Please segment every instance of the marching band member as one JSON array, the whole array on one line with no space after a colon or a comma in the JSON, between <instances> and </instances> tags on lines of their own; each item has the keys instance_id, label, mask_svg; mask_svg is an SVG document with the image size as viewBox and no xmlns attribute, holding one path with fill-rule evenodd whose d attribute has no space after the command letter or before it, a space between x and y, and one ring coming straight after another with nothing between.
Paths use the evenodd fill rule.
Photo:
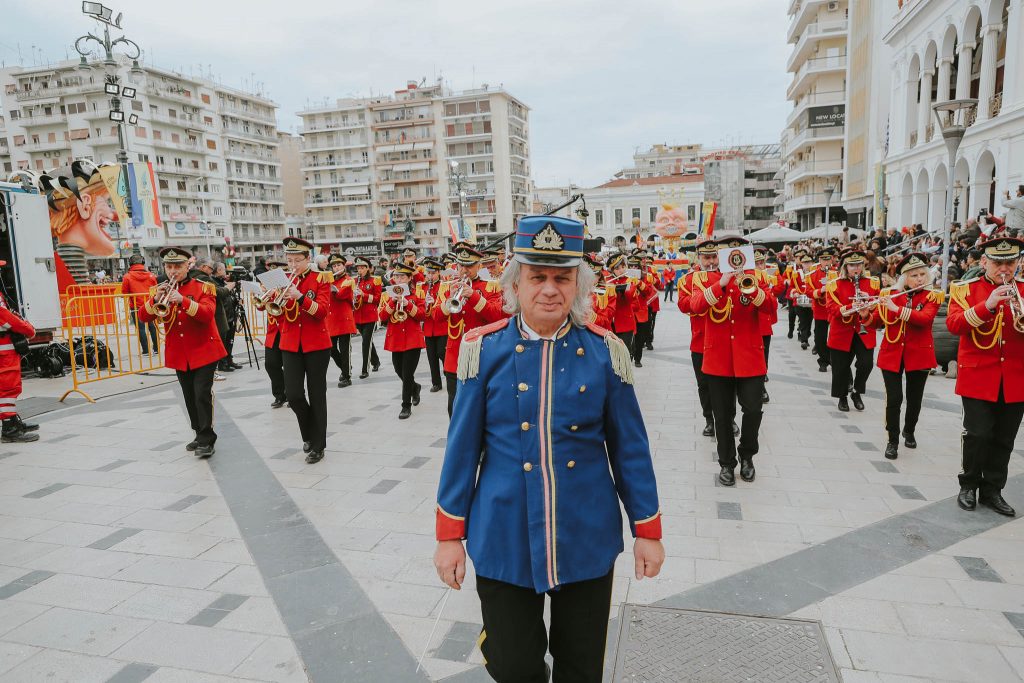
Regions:
<instances>
[{"instance_id":1,"label":"marching band member","mask_svg":"<svg viewBox=\"0 0 1024 683\"><path fill-rule=\"evenodd\" d=\"M498 281L484 281L479 278L482 254L467 242L458 242L451 248L458 268L458 278L441 286L438 295L439 302L431 313L437 322L446 323L448 340L445 352L444 369L448 399L448 411L451 416L458 384L456 378L459 350L464 334L472 329L501 319L505 315L502 309L501 288Z\"/></svg>"},{"instance_id":2,"label":"marching band member","mask_svg":"<svg viewBox=\"0 0 1024 683\"><path fill-rule=\"evenodd\" d=\"M588 306L593 285L593 274L581 263L583 226L575 220L551 216L528 216L519 220L514 259L503 274L504 298L515 316L467 333L458 362L459 391L449 430L437 498L435 567L443 583L461 590L467 569L465 541L473 561L483 622L480 644L488 673L497 681L548 681L545 657L550 642L555 681L601 681L616 559L624 549L620 501L633 536L634 578L656 577L664 560L656 482L643 417L636 401L627 348L609 331L590 324ZM545 603L550 601L550 630L544 622Z\"/></svg>"},{"instance_id":3,"label":"marching band member","mask_svg":"<svg viewBox=\"0 0 1024 683\"><path fill-rule=\"evenodd\" d=\"M608 286L605 280L603 264L596 258L590 254L584 254L583 258L597 278L592 297L592 305L595 317L594 324L607 329L611 329L613 325L616 305L615 300L616 293L614 287Z\"/></svg>"},{"instance_id":4,"label":"marching band member","mask_svg":"<svg viewBox=\"0 0 1024 683\"><path fill-rule=\"evenodd\" d=\"M898 279L892 288L883 289L877 309L877 319L883 330L877 361L883 377L886 397L886 430L889 437L884 456L888 459L897 459L900 433L900 414L904 396L903 381L904 373L906 378L906 416L902 432L907 448L916 448L915 430L920 412L925 385L930 370L937 366L931 327L944 299L943 292L927 289L932 280L928 258L924 253L913 252L906 255L897 266Z\"/></svg>"},{"instance_id":5,"label":"marching band member","mask_svg":"<svg viewBox=\"0 0 1024 683\"><path fill-rule=\"evenodd\" d=\"M803 351L808 348L811 335L813 314L812 309L813 305L811 295L812 291L811 274L814 268L814 260L810 253L801 249L794 252L794 264L787 271L789 289L790 309L791 321L794 314L797 321L797 337Z\"/></svg>"},{"instance_id":6,"label":"marching band member","mask_svg":"<svg viewBox=\"0 0 1024 683\"><path fill-rule=\"evenodd\" d=\"M442 368L445 357L445 349L447 341L447 327L445 323L437 321L433 315L433 310L438 300L438 293L441 286L440 273L444 268L441 262L429 258L423 260L422 264L425 273L424 292L424 298L425 316L423 320L423 330L427 359L431 377L431 384L430 393L442 391Z\"/></svg>"},{"instance_id":7,"label":"marching band member","mask_svg":"<svg viewBox=\"0 0 1024 683\"><path fill-rule=\"evenodd\" d=\"M705 423L702 435L708 437L715 437L715 421L711 403L708 377L703 373L704 339L707 311L700 313L694 312L691 306L691 298L693 294L693 281L698 272L717 272L719 263L718 258L718 245L712 238L697 245L697 260L699 269L692 268L685 276L679 279L677 305L680 311L689 317L691 331L690 354L697 385L697 391Z\"/></svg>"},{"instance_id":8,"label":"marching band member","mask_svg":"<svg viewBox=\"0 0 1024 683\"><path fill-rule=\"evenodd\" d=\"M755 272L759 285L771 294L772 304L761 309L759 321L764 348L765 363L767 367L769 361L771 340L773 335L774 325L778 320L778 298L782 293L786 284L775 274L769 273L766 267L766 262L768 251L764 245L754 244L755 262ZM768 403L770 399L766 386L762 388L762 403ZM766 373L765 381L767 384L768 378Z\"/></svg>"},{"instance_id":9,"label":"marching band member","mask_svg":"<svg viewBox=\"0 0 1024 683\"><path fill-rule=\"evenodd\" d=\"M402 261L414 270L411 280L410 286L421 283L425 281L425 276L424 269L416 264L416 252L410 248L405 248L402 253Z\"/></svg>"},{"instance_id":10,"label":"marching band member","mask_svg":"<svg viewBox=\"0 0 1024 683\"><path fill-rule=\"evenodd\" d=\"M612 276L608 283L615 291L615 310L612 330L626 344L632 358L635 334L637 327L635 308L638 297L638 282L624 275L627 268L627 257L622 254L617 254L610 257L607 262L608 271Z\"/></svg>"},{"instance_id":11,"label":"marching band member","mask_svg":"<svg viewBox=\"0 0 1024 683\"><path fill-rule=\"evenodd\" d=\"M830 360L827 342L829 330L829 320L825 290L827 283L836 277L836 272L832 269L835 251L832 247L820 249L818 256L818 267L811 273L809 286L812 303L812 308L814 343L813 352L816 356L820 372L827 372Z\"/></svg>"},{"instance_id":12,"label":"marching band member","mask_svg":"<svg viewBox=\"0 0 1024 683\"><path fill-rule=\"evenodd\" d=\"M481 260L483 268L487 270L492 280L499 280L503 269L503 261L499 260L498 251L495 247L482 252L483 256Z\"/></svg>"},{"instance_id":13,"label":"marching band member","mask_svg":"<svg viewBox=\"0 0 1024 683\"><path fill-rule=\"evenodd\" d=\"M348 275L345 256L333 253L328 260L334 279L330 287L331 297L330 309L327 319L328 334L331 338L331 357L340 370L338 388L344 388L351 385L351 335L357 333L352 306L356 281Z\"/></svg>"},{"instance_id":14,"label":"marching band member","mask_svg":"<svg viewBox=\"0 0 1024 683\"><path fill-rule=\"evenodd\" d=\"M297 237L287 237L283 240L285 255L293 283L281 294L285 302L279 319L280 331L279 346L283 354L286 396L298 422L307 463L313 464L323 459L326 446L327 417L326 374L331 358L331 341L326 322L330 306L333 275L329 272L314 271L310 266L314 244Z\"/></svg>"},{"instance_id":15,"label":"marching band member","mask_svg":"<svg viewBox=\"0 0 1024 683\"><path fill-rule=\"evenodd\" d=\"M978 502L1005 516L1015 516L1015 511L1001 496L1006 481L1008 464L1024 412L1024 280L1018 276L1024 244L1020 239L999 237L982 244L984 276L952 284L947 324L950 332L960 337L956 393L961 396L963 407L962 468L958 505L965 510L973 510Z\"/></svg>"},{"instance_id":16,"label":"marching band member","mask_svg":"<svg viewBox=\"0 0 1024 683\"><path fill-rule=\"evenodd\" d=\"M165 366L175 370L183 395L191 426L196 438L186 445L186 449L202 459L213 455L217 436L213 426L213 379L218 362L227 355L215 322L216 290L213 283L203 283L191 277L188 268L191 255L187 250L176 247L167 247L159 251L168 280L152 289L153 294L137 313L144 324L158 319L163 323L165 340Z\"/></svg>"},{"instance_id":17,"label":"marching band member","mask_svg":"<svg viewBox=\"0 0 1024 683\"><path fill-rule=\"evenodd\" d=\"M274 400L270 406L274 409L282 407L287 403L284 380L283 359L279 346L279 330L278 317L266 315L266 334L264 342L264 367L270 379L272 396ZM285 267L287 263L278 257L268 257L265 263L269 270ZM267 297L255 298L255 307L262 312L266 310Z\"/></svg>"},{"instance_id":18,"label":"marching band member","mask_svg":"<svg viewBox=\"0 0 1024 683\"><path fill-rule=\"evenodd\" d=\"M421 386L413 379L419 362L421 349L425 347L424 336L421 324L425 316L424 285L412 283L412 279L416 272L415 267L404 262L395 265L393 273L393 284L383 291L378 311L379 319L387 324L384 350L391 352L393 365L396 373L402 382L402 400L399 420L411 417L411 406L419 405ZM409 289L408 294L397 292L403 285Z\"/></svg>"},{"instance_id":19,"label":"marching band member","mask_svg":"<svg viewBox=\"0 0 1024 683\"><path fill-rule=\"evenodd\" d=\"M771 307L773 298L751 273L732 271L726 273L698 271L692 280L693 290L690 300L690 310L697 315L706 314L702 371L708 378L710 399L716 427L718 460L720 467L719 481L726 486L734 486L738 452L741 478L745 481L753 481L756 474L752 459L759 449L758 434L763 414L761 395L766 369L759 320L762 309ZM731 423L735 417L737 400L743 412L738 450L733 432L720 427ZM745 238L731 237L718 241L720 248L734 248L750 244Z\"/></svg>"},{"instance_id":20,"label":"marching band member","mask_svg":"<svg viewBox=\"0 0 1024 683\"><path fill-rule=\"evenodd\" d=\"M0 293L0 419L2 423L0 434L0 443L25 443L37 441L40 437L36 432L38 424L24 422L17 412L17 400L22 391L21 364L21 354L16 350L12 335L21 335L26 338L26 342L36 334L34 327L25 319L11 309L2 293ZM0 267L7 265L5 261L0 260Z\"/></svg>"},{"instance_id":21,"label":"marching band member","mask_svg":"<svg viewBox=\"0 0 1024 683\"><path fill-rule=\"evenodd\" d=\"M379 371L380 361L373 340L373 333L377 323L377 310L383 285L381 278L372 275L372 266L369 260L363 257L357 257L354 261L357 270L356 287L353 304L354 318L361 340L362 361L360 379L369 377L368 364L372 366L374 372Z\"/></svg>"},{"instance_id":22,"label":"marching band member","mask_svg":"<svg viewBox=\"0 0 1024 683\"><path fill-rule=\"evenodd\" d=\"M635 367L641 368L643 352L647 346L651 333L651 323L649 302L652 297L657 301L657 292L649 281L650 275L644 270L643 257L647 252L638 251L627 258L627 263L631 269L640 270L640 277L636 285L637 296L633 303L633 314L636 321L636 331L633 341L633 361Z\"/></svg>"},{"instance_id":23,"label":"marching band member","mask_svg":"<svg viewBox=\"0 0 1024 683\"><path fill-rule=\"evenodd\" d=\"M645 345L646 350L653 350L653 341L655 332L657 315L660 311L660 297L658 294L664 287L661 276L654 267L654 261L653 257L649 252L641 251L641 267L645 275L645 280L653 292L648 299L649 303L648 308L650 327L650 332Z\"/></svg>"},{"instance_id":24,"label":"marching band member","mask_svg":"<svg viewBox=\"0 0 1024 683\"><path fill-rule=\"evenodd\" d=\"M843 412L849 412L848 393L857 411L865 410L862 397L866 390L866 383L874 364L873 351L876 345L876 328L873 319L873 308L859 305L862 300L877 297L880 287L879 278L863 276L865 259L865 252L856 250L848 250L840 258L840 277L826 283L827 308L829 317L829 329L827 341L832 369L831 396L838 399L838 409ZM851 378L851 366L855 363L856 375Z\"/></svg>"}]
</instances>

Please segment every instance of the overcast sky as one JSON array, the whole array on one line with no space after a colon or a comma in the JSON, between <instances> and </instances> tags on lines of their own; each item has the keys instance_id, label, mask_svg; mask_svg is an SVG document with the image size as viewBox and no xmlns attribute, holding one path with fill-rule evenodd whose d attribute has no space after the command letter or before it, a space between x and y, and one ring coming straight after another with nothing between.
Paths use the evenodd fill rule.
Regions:
<instances>
[{"instance_id":1,"label":"overcast sky","mask_svg":"<svg viewBox=\"0 0 1024 683\"><path fill-rule=\"evenodd\" d=\"M123 10L125 34L144 48L146 62L187 73L211 73L228 86L251 88L255 81L279 104L279 128L295 131L298 110L336 97L389 93L411 80L443 78L455 90L488 84L502 86L530 107L530 135L533 177L539 186L574 182L584 187L602 182L630 162L634 150L658 143L777 143L789 108L785 100L788 17L782 2L759 0L490 0L364 0L360 2L329 0L136 0L130 3L104 0L116 13ZM6 8L0 39L0 59L7 65L24 64L65 59L75 38L96 25L80 13L80 0L51 0L45 3L21 2Z\"/></svg>"}]
</instances>

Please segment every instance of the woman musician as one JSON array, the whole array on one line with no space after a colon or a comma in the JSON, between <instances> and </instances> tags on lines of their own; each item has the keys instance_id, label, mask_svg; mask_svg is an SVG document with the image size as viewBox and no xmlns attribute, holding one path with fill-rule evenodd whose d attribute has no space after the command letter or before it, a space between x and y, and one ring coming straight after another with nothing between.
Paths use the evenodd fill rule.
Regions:
<instances>
[{"instance_id":1,"label":"woman musician","mask_svg":"<svg viewBox=\"0 0 1024 683\"><path fill-rule=\"evenodd\" d=\"M391 352L394 369L402 382L402 401L399 419L408 419L411 415L411 407L419 404L421 387L414 379L415 374L425 342L421 324L425 316L424 289L422 284L411 285L411 280L416 271L415 266L405 263L397 263L393 272L393 284L386 287L381 297L378 313L381 322L387 322L384 350Z\"/></svg>"},{"instance_id":2,"label":"woman musician","mask_svg":"<svg viewBox=\"0 0 1024 683\"><path fill-rule=\"evenodd\" d=\"M590 254L585 254L583 258L598 278L592 296L592 306L595 316L595 324L603 328L611 330L614 323L616 304L616 290L614 286L609 286L605 281L603 264Z\"/></svg>"},{"instance_id":3,"label":"woman musician","mask_svg":"<svg viewBox=\"0 0 1024 683\"><path fill-rule=\"evenodd\" d=\"M608 281L607 286L615 291L615 304L612 331L626 344L632 359L634 338L637 328L637 320L634 308L639 296L637 280L626 277L627 263L627 257L623 254L617 254L608 258L607 265L612 276Z\"/></svg>"},{"instance_id":4,"label":"woman musician","mask_svg":"<svg viewBox=\"0 0 1024 683\"><path fill-rule=\"evenodd\" d=\"M932 332L932 324L944 299L943 292L929 289L932 279L927 255L913 251L902 258L896 269L898 277L892 288L882 290L877 307L877 325L883 332L877 363L882 373L886 392L886 405L885 418L888 441L884 454L887 459L897 459L900 433L900 414L904 396L903 375L906 376L906 414L902 432L907 448L916 448L915 430L919 417L925 385L929 372L936 364Z\"/></svg>"}]
</instances>

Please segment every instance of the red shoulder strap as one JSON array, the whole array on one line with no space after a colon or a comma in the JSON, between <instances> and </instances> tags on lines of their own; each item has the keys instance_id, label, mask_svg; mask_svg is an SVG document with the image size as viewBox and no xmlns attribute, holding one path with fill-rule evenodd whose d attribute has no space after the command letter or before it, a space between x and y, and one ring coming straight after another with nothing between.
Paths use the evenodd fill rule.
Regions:
<instances>
[{"instance_id":1,"label":"red shoulder strap","mask_svg":"<svg viewBox=\"0 0 1024 683\"><path fill-rule=\"evenodd\" d=\"M610 330L600 326L593 322L589 322L586 326L588 330L594 333L603 338L605 336L610 333Z\"/></svg>"},{"instance_id":2,"label":"red shoulder strap","mask_svg":"<svg viewBox=\"0 0 1024 683\"><path fill-rule=\"evenodd\" d=\"M465 334L463 341L471 341L482 336L505 328L509 323L510 318L505 318L480 327L474 328Z\"/></svg>"}]
</instances>

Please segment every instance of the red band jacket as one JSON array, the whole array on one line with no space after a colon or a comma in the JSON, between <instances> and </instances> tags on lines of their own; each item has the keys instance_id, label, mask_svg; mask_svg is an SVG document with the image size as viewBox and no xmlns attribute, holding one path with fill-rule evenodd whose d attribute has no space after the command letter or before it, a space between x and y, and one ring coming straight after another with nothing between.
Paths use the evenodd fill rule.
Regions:
<instances>
[{"instance_id":1,"label":"red band jacket","mask_svg":"<svg viewBox=\"0 0 1024 683\"><path fill-rule=\"evenodd\" d=\"M440 279L431 283L427 282L424 283L425 301L426 314L423 323L423 337L447 336L447 327L446 320L439 321L433 316L434 310L438 303L438 293L441 286Z\"/></svg>"},{"instance_id":2,"label":"red band jacket","mask_svg":"<svg viewBox=\"0 0 1024 683\"><path fill-rule=\"evenodd\" d=\"M721 283L722 273L701 271L694 275L690 307L693 312L699 314L706 313L703 362L702 369L704 373L716 376L735 377L752 377L766 375L767 369L763 350L764 344L760 329L759 317L763 308L771 306L773 299L764 287L757 287L757 291L750 297L741 294L734 278L723 291Z\"/></svg>"},{"instance_id":3,"label":"red band jacket","mask_svg":"<svg viewBox=\"0 0 1024 683\"><path fill-rule=\"evenodd\" d=\"M882 337L879 347L877 365L880 369L894 372L928 370L937 366L933 340L932 324L944 299L942 291L922 290L909 293L899 292L892 294L890 288L880 292L883 296L890 295L893 303L899 308L899 312L892 312L880 301L875 316L878 325L882 330Z\"/></svg>"},{"instance_id":4,"label":"red band jacket","mask_svg":"<svg viewBox=\"0 0 1024 683\"><path fill-rule=\"evenodd\" d=\"M639 296L638 283L634 280L629 280L627 286L624 291L620 292L616 289L615 308L612 331L618 334L629 333L634 333L636 329L637 318L635 310ZM612 289L616 288L616 284L608 284ZM611 278L613 283L617 278Z\"/></svg>"},{"instance_id":5,"label":"red band jacket","mask_svg":"<svg viewBox=\"0 0 1024 683\"><path fill-rule=\"evenodd\" d=\"M451 313L446 305L451 297L453 287L458 281L442 283L438 293L438 300L431 314L436 322L446 323L448 339L445 352L444 371L450 373L456 373L457 369L459 351L463 336L468 331L505 318L501 288L498 281L485 281L478 279L472 281L472 292L464 301L464 306L459 313Z\"/></svg>"},{"instance_id":6,"label":"red band jacket","mask_svg":"<svg viewBox=\"0 0 1024 683\"><path fill-rule=\"evenodd\" d=\"M406 315L405 320L399 320L397 314L400 308L398 300L386 291L382 295L378 311L379 320L387 323L387 330L385 339L384 350L391 352L400 352L413 349L420 349L425 347L424 335L420 325L426 316L424 300L425 296L424 285L410 283L411 294L405 298L403 309Z\"/></svg>"},{"instance_id":7,"label":"red band jacket","mask_svg":"<svg viewBox=\"0 0 1024 683\"><path fill-rule=\"evenodd\" d=\"M216 289L214 283L204 283L189 277L177 287L183 298L182 303L171 306L169 314L161 320L165 332L164 363L166 367L183 371L199 368L222 359L227 355L215 321L216 299ZM154 286L151 296L137 312L139 320L147 322L159 319L154 306L154 296L158 290Z\"/></svg>"},{"instance_id":8,"label":"red band jacket","mask_svg":"<svg viewBox=\"0 0 1024 683\"><path fill-rule=\"evenodd\" d=\"M330 337L335 337L348 334L353 334L357 332L352 307L355 285L355 280L343 272L340 276L336 276L334 281L330 288L331 295L330 304L330 309L327 320L328 333Z\"/></svg>"},{"instance_id":9,"label":"red band jacket","mask_svg":"<svg viewBox=\"0 0 1024 683\"><path fill-rule=\"evenodd\" d=\"M332 343L326 325L330 307L331 294L330 289L333 279L333 273L309 270L300 277L296 287L302 295L300 299L286 302L283 314L279 316L280 334L279 347L282 351L297 352L310 352L330 348Z\"/></svg>"},{"instance_id":10,"label":"red band jacket","mask_svg":"<svg viewBox=\"0 0 1024 683\"><path fill-rule=\"evenodd\" d=\"M840 312L842 308L852 305L856 288L868 296L878 296L880 285L878 278L870 277L861 277L856 287L853 281L844 277L833 280L826 285L826 293L829 328L827 343L828 348L848 352L852 346L854 335L859 335L866 348L874 350L876 343L876 327L870 315L864 320L858 312L844 317ZM875 309L868 309L872 315Z\"/></svg>"},{"instance_id":11,"label":"red band jacket","mask_svg":"<svg viewBox=\"0 0 1024 683\"><path fill-rule=\"evenodd\" d=\"M693 280L698 271L692 270L679 280L677 305L680 311L689 316L691 331L690 352L704 353L704 337L707 312L697 314L692 310L691 299L693 292Z\"/></svg>"},{"instance_id":12,"label":"red band jacket","mask_svg":"<svg viewBox=\"0 0 1024 683\"><path fill-rule=\"evenodd\" d=\"M828 281L836 279L838 275L836 271L829 270L827 271L819 267L814 270L808 278L810 291L808 293L812 300L812 315L814 320L825 321L829 320L828 313L825 289L827 285Z\"/></svg>"},{"instance_id":13,"label":"red band jacket","mask_svg":"<svg viewBox=\"0 0 1024 683\"><path fill-rule=\"evenodd\" d=\"M381 278L374 276L367 276L367 278L356 279L353 306L355 324L375 323L377 319L377 311L383 286Z\"/></svg>"}]
</instances>

